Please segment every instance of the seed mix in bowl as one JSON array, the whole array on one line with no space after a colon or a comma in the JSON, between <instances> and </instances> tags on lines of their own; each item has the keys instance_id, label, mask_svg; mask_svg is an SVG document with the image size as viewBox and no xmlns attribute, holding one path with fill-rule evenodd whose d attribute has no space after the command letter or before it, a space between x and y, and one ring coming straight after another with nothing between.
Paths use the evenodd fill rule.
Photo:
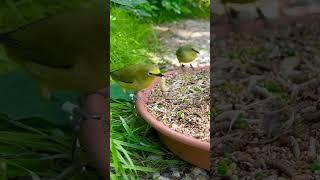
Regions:
<instances>
[{"instance_id":1,"label":"seed mix in bowl","mask_svg":"<svg viewBox=\"0 0 320 180\"><path fill-rule=\"evenodd\" d=\"M157 85L151 92L147 106L148 111L158 120L168 127L176 131L203 141L209 142L210 138L210 124L209 109L210 103L209 84L210 75L209 68L202 70L186 70L187 68L184 70L178 70L173 73L167 75L161 80L163 85ZM165 88L163 83L165 79Z\"/></svg>"}]
</instances>

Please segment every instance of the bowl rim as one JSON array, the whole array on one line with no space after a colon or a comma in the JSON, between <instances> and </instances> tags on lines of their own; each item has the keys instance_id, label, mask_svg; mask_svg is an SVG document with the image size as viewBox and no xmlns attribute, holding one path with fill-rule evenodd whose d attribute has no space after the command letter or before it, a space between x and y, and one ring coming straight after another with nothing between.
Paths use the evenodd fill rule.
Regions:
<instances>
[{"instance_id":1,"label":"bowl rim","mask_svg":"<svg viewBox=\"0 0 320 180\"><path fill-rule=\"evenodd\" d=\"M158 120L150 113L148 111L146 108L146 103L149 99L148 94L149 93L159 84L161 78L156 78L152 85L149 87L137 93L136 107L138 112L142 117L145 121L146 121L154 128L159 132L164 135L174 139L184 144L206 151L210 151L210 143L208 142L202 141L191 136L188 136L171 129ZM209 69L210 71L210 66L206 66L202 67L199 67L194 69L194 71L201 71ZM181 72L179 71L181 70L173 70L166 73L164 75L168 75Z\"/></svg>"}]
</instances>

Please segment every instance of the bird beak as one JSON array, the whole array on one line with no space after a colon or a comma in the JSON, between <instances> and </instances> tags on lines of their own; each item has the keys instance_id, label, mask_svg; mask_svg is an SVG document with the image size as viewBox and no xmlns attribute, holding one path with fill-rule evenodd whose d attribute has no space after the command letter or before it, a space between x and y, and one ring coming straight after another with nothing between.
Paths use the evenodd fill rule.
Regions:
<instances>
[{"instance_id":1,"label":"bird beak","mask_svg":"<svg viewBox=\"0 0 320 180\"><path fill-rule=\"evenodd\" d=\"M199 54L199 51L198 51L194 49L191 49L194 51Z\"/></svg>"},{"instance_id":2,"label":"bird beak","mask_svg":"<svg viewBox=\"0 0 320 180\"><path fill-rule=\"evenodd\" d=\"M150 73L150 75L154 76L163 77L164 75L162 73L156 74Z\"/></svg>"}]
</instances>

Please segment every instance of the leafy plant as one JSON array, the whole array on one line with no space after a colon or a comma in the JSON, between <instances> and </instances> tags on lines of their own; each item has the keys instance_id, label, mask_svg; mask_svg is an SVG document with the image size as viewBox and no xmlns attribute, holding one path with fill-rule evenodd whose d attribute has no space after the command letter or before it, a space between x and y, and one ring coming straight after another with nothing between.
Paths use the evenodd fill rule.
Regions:
<instances>
[{"instance_id":1,"label":"leafy plant","mask_svg":"<svg viewBox=\"0 0 320 180\"><path fill-rule=\"evenodd\" d=\"M284 100L288 100L289 98L289 94L284 90L280 87L280 85L273 81L267 81L264 83L264 87L270 92L273 93L280 98Z\"/></svg>"},{"instance_id":2,"label":"leafy plant","mask_svg":"<svg viewBox=\"0 0 320 180\"><path fill-rule=\"evenodd\" d=\"M243 115L241 112L237 117L237 118L233 126L235 129L243 129L248 127L249 125L248 121L244 119Z\"/></svg>"},{"instance_id":3,"label":"leafy plant","mask_svg":"<svg viewBox=\"0 0 320 180\"><path fill-rule=\"evenodd\" d=\"M260 171L258 172L256 172L255 177L257 180L264 180L262 179L266 178L267 175Z\"/></svg>"},{"instance_id":4,"label":"leafy plant","mask_svg":"<svg viewBox=\"0 0 320 180\"><path fill-rule=\"evenodd\" d=\"M223 159L218 162L217 173L218 176L225 176L229 168L230 162L228 160L224 159Z\"/></svg>"},{"instance_id":5,"label":"leafy plant","mask_svg":"<svg viewBox=\"0 0 320 180\"><path fill-rule=\"evenodd\" d=\"M318 161L314 161L310 166L311 171L313 172L320 171L320 162Z\"/></svg>"},{"instance_id":6,"label":"leafy plant","mask_svg":"<svg viewBox=\"0 0 320 180\"><path fill-rule=\"evenodd\" d=\"M157 22L161 22L165 21L178 19L184 17L194 17L196 16L201 17L208 18L210 13L210 0L135 0L131 1L117 0L111 0L112 3L118 7L129 11L141 18L145 18L153 20Z\"/></svg>"}]
</instances>

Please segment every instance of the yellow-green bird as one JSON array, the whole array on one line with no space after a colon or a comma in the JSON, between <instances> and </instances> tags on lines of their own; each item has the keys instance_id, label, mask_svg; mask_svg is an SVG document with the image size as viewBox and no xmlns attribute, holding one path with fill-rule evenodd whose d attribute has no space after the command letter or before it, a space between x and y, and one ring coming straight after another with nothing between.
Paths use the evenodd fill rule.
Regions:
<instances>
[{"instance_id":1,"label":"yellow-green bird","mask_svg":"<svg viewBox=\"0 0 320 180\"><path fill-rule=\"evenodd\" d=\"M229 9L228 11L227 5L228 3L241 4L246 4L255 3L259 0L220 0L220 2L224 5L225 11L228 17L229 21L230 22L231 22L231 18L234 18L232 17L237 16L238 12L237 13L234 9L230 8ZM265 16L259 7L256 6L256 11L258 15L259 18L265 20L266 20L266 17Z\"/></svg>"},{"instance_id":2,"label":"yellow-green bird","mask_svg":"<svg viewBox=\"0 0 320 180\"><path fill-rule=\"evenodd\" d=\"M39 81L42 87L42 94L49 99L49 90L55 89L62 90L69 90L84 93L93 92L106 87L107 53L107 45L106 24L107 20L104 10L107 9L103 6L94 6L70 11L49 17L19 28L8 33L0 34L0 44L4 45L5 50L10 58L20 64L33 75L34 78Z\"/></svg>"},{"instance_id":3,"label":"yellow-green bird","mask_svg":"<svg viewBox=\"0 0 320 180\"><path fill-rule=\"evenodd\" d=\"M181 65L182 63L182 67L184 67L183 63L190 63L196 59L196 58L199 53L198 49L197 51L196 48L192 45L185 45L180 47L179 47L177 51L176 50L176 55L178 60ZM193 69L192 65L191 66Z\"/></svg>"},{"instance_id":4,"label":"yellow-green bird","mask_svg":"<svg viewBox=\"0 0 320 180\"><path fill-rule=\"evenodd\" d=\"M110 74L113 80L114 80L125 90L131 90L138 91L144 89L148 87L152 84L156 77L162 77L163 75L160 71L159 67L157 65L151 64L133 64L112 72Z\"/></svg>"}]
</instances>

